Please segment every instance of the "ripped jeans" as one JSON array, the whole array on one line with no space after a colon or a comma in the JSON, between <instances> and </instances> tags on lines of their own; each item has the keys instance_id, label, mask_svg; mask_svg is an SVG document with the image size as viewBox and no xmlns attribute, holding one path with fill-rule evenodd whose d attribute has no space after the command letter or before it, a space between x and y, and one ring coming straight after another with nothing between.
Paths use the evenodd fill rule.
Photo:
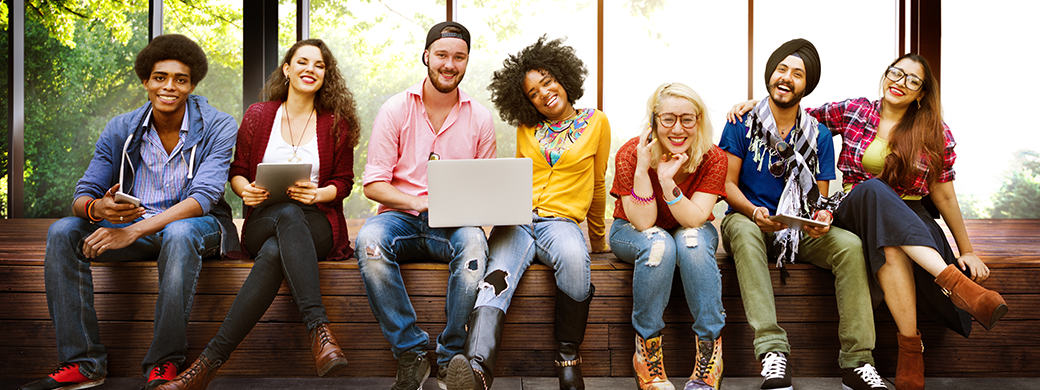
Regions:
<instances>
[{"instance_id":1,"label":"ripped jeans","mask_svg":"<svg viewBox=\"0 0 1040 390\"><path fill-rule=\"evenodd\" d=\"M697 228L678 227L667 230L655 226L643 231L637 231L627 220L615 219L609 235L612 251L618 259L635 265L633 275L633 302L632 323L638 334L645 338L655 337L665 326L662 316L669 301L675 269L679 270L688 307L695 320L692 329L700 338L714 340L718 338L725 323L725 314L721 299L721 278L715 255L718 242L718 233L710 221Z\"/></svg>"},{"instance_id":2,"label":"ripped jeans","mask_svg":"<svg viewBox=\"0 0 1040 390\"><path fill-rule=\"evenodd\" d=\"M481 285L475 306L492 306L507 312L513 295L524 272L536 258L543 263L554 268L556 283L561 290L576 301L584 301L589 295L591 284L591 261L584 236L579 225L567 218L553 218L541 217L535 214L531 225L495 226L488 239L489 259L485 281Z\"/></svg>"},{"instance_id":3,"label":"ripped jeans","mask_svg":"<svg viewBox=\"0 0 1040 390\"><path fill-rule=\"evenodd\" d=\"M429 335L417 326L416 314L409 298L399 265L400 263L434 261L449 263L449 273L445 307L447 317L444 330L437 338L438 366L446 365L454 355L461 353L466 339L465 325L474 306L478 284L484 275L487 262L487 241L483 230L479 227L443 228L430 228L426 212L417 216L397 211L388 211L368 219L358 233L355 251L371 308L396 358L409 351L423 355L429 342Z\"/></svg>"}]
</instances>

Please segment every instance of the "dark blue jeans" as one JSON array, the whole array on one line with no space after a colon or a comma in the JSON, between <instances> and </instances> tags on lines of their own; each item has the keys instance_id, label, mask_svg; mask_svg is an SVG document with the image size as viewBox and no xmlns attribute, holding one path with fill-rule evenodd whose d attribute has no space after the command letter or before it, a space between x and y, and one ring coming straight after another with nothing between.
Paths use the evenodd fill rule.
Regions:
<instances>
[{"instance_id":1,"label":"dark blue jeans","mask_svg":"<svg viewBox=\"0 0 1040 390\"><path fill-rule=\"evenodd\" d=\"M219 254L221 239L220 227L216 217L208 216L183 219L169 223L164 229L152 235L140 238L126 248L107 251L93 259L86 259L82 252L82 245L85 238L101 227L118 227L104 221L95 225L80 217L66 217L52 224L49 230L45 260L45 282L49 310L56 329L58 357L61 362L79 363L81 373L91 378L101 378L107 375L107 353L100 341L98 322L94 304L91 262L119 262L157 259L159 278L159 289L154 311L154 332L151 346L142 364L142 372L147 373L154 365L168 361L181 365L185 360L184 354L188 346L186 334L202 257Z\"/></svg>"},{"instance_id":2,"label":"dark blue jeans","mask_svg":"<svg viewBox=\"0 0 1040 390\"><path fill-rule=\"evenodd\" d=\"M283 203L255 210L244 228L243 244L254 256L255 260L249 275L237 295L220 328L203 353L209 360L225 362L271 305L284 278L287 283L296 302L304 322L309 330L329 321L322 300L319 281L317 261L324 258L331 250L333 241L331 227L326 215L314 206Z\"/></svg>"},{"instance_id":3,"label":"dark blue jeans","mask_svg":"<svg viewBox=\"0 0 1040 390\"><path fill-rule=\"evenodd\" d=\"M454 355L461 353L467 334L465 328L476 298L478 282L484 277L488 250L485 233L480 227L430 228L426 212L417 216L397 211L388 211L368 219L358 233L356 247L359 269L363 278L370 305L384 335L391 345L395 358L408 351L424 354L429 340L428 334L417 326L414 308L411 303L399 267L400 263L433 260L450 264L446 300L446 326L437 339L438 366L445 366Z\"/></svg>"}]
</instances>

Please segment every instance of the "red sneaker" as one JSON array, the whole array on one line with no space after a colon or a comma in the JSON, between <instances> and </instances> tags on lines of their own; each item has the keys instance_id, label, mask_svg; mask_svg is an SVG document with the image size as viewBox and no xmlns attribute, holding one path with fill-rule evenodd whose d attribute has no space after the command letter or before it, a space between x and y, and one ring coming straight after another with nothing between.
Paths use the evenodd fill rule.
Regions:
<instances>
[{"instance_id":1,"label":"red sneaker","mask_svg":"<svg viewBox=\"0 0 1040 390\"><path fill-rule=\"evenodd\" d=\"M143 390L151 390L173 379L177 376L177 366L172 362L168 361L153 367L149 373L148 380Z\"/></svg>"},{"instance_id":2,"label":"red sneaker","mask_svg":"<svg viewBox=\"0 0 1040 390\"><path fill-rule=\"evenodd\" d=\"M18 390L40 390L63 389L71 390L88 388L98 386L104 383L104 378L96 379L91 379L85 376L80 372L78 363L62 363L55 371L46 378L33 382L23 386Z\"/></svg>"}]
</instances>

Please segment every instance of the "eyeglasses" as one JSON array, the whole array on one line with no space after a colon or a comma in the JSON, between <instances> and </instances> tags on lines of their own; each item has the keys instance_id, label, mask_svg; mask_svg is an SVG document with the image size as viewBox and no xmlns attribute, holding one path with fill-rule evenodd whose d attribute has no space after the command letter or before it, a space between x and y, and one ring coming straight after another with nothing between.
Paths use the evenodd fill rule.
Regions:
<instances>
[{"instance_id":1,"label":"eyeglasses","mask_svg":"<svg viewBox=\"0 0 1040 390\"><path fill-rule=\"evenodd\" d=\"M673 114L665 114L661 114L657 116L662 126L667 128L671 128L675 125L677 121L680 122L682 127L686 129L693 129L696 125L700 115L689 114L685 114L681 116L677 116Z\"/></svg>"},{"instance_id":2,"label":"eyeglasses","mask_svg":"<svg viewBox=\"0 0 1040 390\"><path fill-rule=\"evenodd\" d=\"M795 154L790 144L782 140L778 140L774 146L774 150L781 158L780 160L776 161L769 165L769 170L772 175L777 178L782 178L785 174L789 165L790 158ZM770 140L772 137L770 133Z\"/></svg>"},{"instance_id":3,"label":"eyeglasses","mask_svg":"<svg viewBox=\"0 0 1040 390\"><path fill-rule=\"evenodd\" d=\"M920 78L914 75L906 73L903 69L893 66L888 68L886 74L886 78L894 82L899 82L905 78L906 80L904 83L911 91L918 91L924 86L924 81Z\"/></svg>"}]
</instances>

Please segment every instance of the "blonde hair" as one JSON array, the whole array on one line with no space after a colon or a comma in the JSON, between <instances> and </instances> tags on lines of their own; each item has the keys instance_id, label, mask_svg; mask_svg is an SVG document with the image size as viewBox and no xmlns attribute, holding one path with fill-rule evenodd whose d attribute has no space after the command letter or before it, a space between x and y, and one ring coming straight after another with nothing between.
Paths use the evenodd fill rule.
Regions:
<instances>
[{"instance_id":1,"label":"blonde hair","mask_svg":"<svg viewBox=\"0 0 1040 390\"><path fill-rule=\"evenodd\" d=\"M713 145L712 138L712 127L706 111L706 107L700 96L690 87L678 82L662 84L658 87L647 101L647 123L652 127L664 99L669 97L685 99L692 103L698 119L695 129L695 135L687 150L689 158L682 170L691 173L696 171L702 161L702 157L708 152ZM659 137L655 135L656 142L652 145L650 166L656 169L663 153Z\"/></svg>"}]
</instances>

